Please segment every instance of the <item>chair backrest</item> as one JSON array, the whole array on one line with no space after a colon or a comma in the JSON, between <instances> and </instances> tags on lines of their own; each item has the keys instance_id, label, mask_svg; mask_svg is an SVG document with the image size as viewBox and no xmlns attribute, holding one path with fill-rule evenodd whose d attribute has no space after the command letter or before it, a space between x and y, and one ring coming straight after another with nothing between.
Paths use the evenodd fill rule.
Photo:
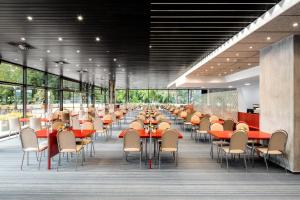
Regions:
<instances>
[{"instance_id":1,"label":"chair backrest","mask_svg":"<svg viewBox=\"0 0 300 200\"><path fill-rule=\"evenodd\" d=\"M80 130L81 129L80 122L78 118L74 118L70 119L72 120L72 128L78 130Z\"/></svg>"},{"instance_id":2,"label":"chair backrest","mask_svg":"<svg viewBox=\"0 0 300 200\"><path fill-rule=\"evenodd\" d=\"M197 111L193 114L196 115L199 117L203 116L202 115L202 113L198 111Z\"/></svg>"},{"instance_id":3,"label":"chair backrest","mask_svg":"<svg viewBox=\"0 0 300 200\"><path fill-rule=\"evenodd\" d=\"M230 144L229 149L232 150L240 150L245 151L247 142L248 142L248 137L247 132L241 130L237 130L239 131L234 132L230 139Z\"/></svg>"},{"instance_id":4,"label":"chair backrest","mask_svg":"<svg viewBox=\"0 0 300 200\"><path fill-rule=\"evenodd\" d=\"M92 122L86 122L82 124L82 129L85 130L94 130L94 126Z\"/></svg>"},{"instance_id":5,"label":"chair backrest","mask_svg":"<svg viewBox=\"0 0 300 200\"><path fill-rule=\"evenodd\" d=\"M210 126L210 130L215 131L223 131L224 129L222 124L218 123L214 123Z\"/></svg>"},{"instance_id":6,"label":"chair backrest","mask_svg":"<svg viewBox=\"0 0 300 200\"><path fill-rule=\"evenodd\" d=\"M176 129L167 129L162 136L161 147L164 148L177 148L178 140L179 133L178 132Z\"/></svg>"},{"instance_id":7,"label":"chair backrest","mask_svg":"<svg viewBox=\"0 0 300 200\"><path fill-rule=\"evenodd\" d=\"M100 118L96 117L93 122L93 125L95 130L102 130L103 128L103 122Z\"/></svg>"},{"instance_id":8,"label":"chair backrest","mask_svg":"<svg viewBox=\"0 0 300 200\"><path fill-rule=\"evenodd\" d=\"M31 117L29 120L29 127L35 130L36 132L36 130L40 130L42 129L41 120L40 118Z\"/></svg>"},{"instance_id":9,"label":"chair backrest","mask_svg":"<svg viewBox=\"0 0 300 200\"><path fill-rule=\"evenodd\" d=\"M118 111L115 111L116 118L117 117L121 117L123 115L123 111L122 113L119 109Z\"/></svg>"},{"instance_id":10,"label":"chair backrest","mask_svg":"<svg viewBox=\"0 0 300 200\"><path fill-rule=\"evenodd\" d=\"M182 118L186 118L187 116L187 112L186 111L182 111L180 114L181 119Z\"/></svg>"},{"instance_id":11,"label":"chair backrest","mask_svg":"<svg viewBox=\"0 0 300 200\"><path fill-rule=\"evenodd\" d=\"M249 130L249 126L245 123L238 123L236 126L236 130L250 131Z\"/></svg>"},{"instance_id":12,"label":"chair backrest","mask_svg":"<svg viewBox=\"0 0 300 200\"><path fill-rule=\"evenodd\" d=\"M62 122L67 123L71 122L70 121L70 113L68 112L62 112L61 118Z\"/></svg>"},{"instance_id":13,"label":"chair backrest","mask_svg":"<svg viewBox=\"0 0 300 200\"><path fill-rule=\"evenodd\" d=\"M38 150L39 145L38 144L38 140L36 136L36 134L33 129L32 129L28 127L23 129L22 129L20 133L20 136L22 148L23 150L28 149Z\"/></svg>"},{"instance_id":14,"label":"chair backrest","mask_svg":"<svg viewBox=\"0 0 300 200\"><path fill-rule=\"evenodd\" d=\"M215 116L217 115L212 115L212 117L211 115L209 119L211 123L213 123L219 121L219 117Z\"/></svg>"},{"instance_id":15,"label":"chair backrest","mask_svg":"<svg viewBox=\"0 0 300 200\"><path fill-rule=\"evenodd\" d=\"M198 116L194 114L191 118L191 123L195 124L199 124L200 122L200 117L198 117Z\"/></svg>"},{"instance_id":16,"label":"chair backrest","mask_svg":"<svg viewBox=\"0 0 300 200\"><path fill-rule=\"evenodd\" d=\"M286 131L282 130L278 130L274 132L271 137L268 146L268 151L277 150L283 152L285 152L285 148L287 141L288 135Z\"/></svg>"},{"instance_id":17,"label":"chair backrest","mask_svg":"<svg viewBox=\"0 0 300 200\"><path fill-rule=\"evenodd\" d=\"M207 131L210 130L210 122L208 118L203 118L202 120L201 118L199 130L203 131Z\"/></svg>"},{"instance_id":18,"label":"chair backrest","mask_svg":"<svg viewBox=\"0 0 300 200\"><path fill-rule=\"evenodd\" d=\"M9 130L11 131L15 131L19 132L21 131L21 127L20 122L18 118L9 118Z\"/></svg>"},{"instance_id":19,"label":"chair backrest","mask_svg":"<svg viewBox=\"0 0 300 200\"><path fill-rule=\"evenodd\" d=\"M60 151L65 149L72 150L76 151L76 139L74 133L70 131L62 131L57 133L57 139L58 147Z\"/></svg>"},{"instance_id":20,"label":"chair backrest","mask_svg":"<svg viewBox=\"0 0 300 200\"><path fill-rule=\"evenodd\" d=\"M136 148L140 149L140 137L138 133L135 129L128 129L125 134L124 137L124 144L123 148Z\"/></svg>"},{"instance_id":21,"label":"chair backrest","mask_svg":"<svg viewBox=\"0 0 300 200\"><path fill-rule=\"evenodd\" d=\"M232 119L228 119L226 120L225 120L223 125L224 129L224 130L233 131L234 127L234 121Z\"/></svg>"},{"instance_id":22,"label":"chair backrest","mask_svg":"<svg viewBox=\"0 0 300 200\"><path fill-rule=\"evenodd\" d=\"M107 114L103 116L103 120L112 120L112 116L109 114Z\"/></svg>"},{"instance_id":23,"label":"chair backrest","mask_svg":"<svg viewBox=\"0 0 300 200\"><path fill-rule=\"evenodd\" d=\"M52 129L57 130L64 127L64 123L59 121L57 121L52 124Z\"/></svg>"},{"instance_id":24,"label":"chair backrest","mask_svg":"<svg viewBox=\"0 0 300 200\"><path fill-rule=\"evenodd\" d=\"M133 121L129 126L129 128L137 130L139 130L143 129L143 125L139 122L137 121Z\"/></svg>"},{"instance_id":25,"label":"chair backrest","mask_svg":"<svg viewBox=\"0 0 300 200\"><path fill-rule=\"evenodd\" d=\"M144 121L146 119L144 115L138 115L138 117L136 118L143 120Z\"/></svg>"},{"instance_id":26,"label":"chair backrest","mask_svg":"<svg viewBox=\"0 0 300 200\"><path fill-rule=\"evenodd\" d=\"M166 122L162 122L158 124L158 129L163 130L165 130L171 128L170 124Z\"/></svg>"}]
</instances>

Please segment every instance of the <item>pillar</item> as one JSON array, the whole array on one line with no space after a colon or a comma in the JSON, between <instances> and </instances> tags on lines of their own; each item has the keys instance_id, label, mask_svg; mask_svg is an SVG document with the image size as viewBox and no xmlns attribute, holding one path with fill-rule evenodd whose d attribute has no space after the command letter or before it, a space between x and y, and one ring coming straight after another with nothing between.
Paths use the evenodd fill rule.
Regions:
<instances>
[{"instance_id":1,"label":"pillar","mask_svg":"<svg viewBox=\"0 0 300 200\"><path fill-rule=\"evenodd\" d=\"M273 132L279 129L285 129L288 133L288 140L286 148L288 159L288 167L291 172L300 172L300 94L300 35L285 38L278 42L262 49L260 53L260 65L261 69L260 80L260 130L268 132ZM273 160L282 166L284 164L279 160Z\"/></svg>"},{"instance_id":2,"label":"pillar","mask_svg":"<svg viewBox=\"0 0 300 200\"><path fill-rule=\"evenodd\" d=\"M109 82L109 89L108 87L109 93L109 104L115 104L115 79L110 79Z\"/></svg>"}]
</instances>

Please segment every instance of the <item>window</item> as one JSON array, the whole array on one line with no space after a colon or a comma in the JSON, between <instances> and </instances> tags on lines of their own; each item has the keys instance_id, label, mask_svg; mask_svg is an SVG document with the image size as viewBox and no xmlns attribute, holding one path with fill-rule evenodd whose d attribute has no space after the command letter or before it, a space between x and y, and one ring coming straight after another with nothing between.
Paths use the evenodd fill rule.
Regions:
<instances>
[{"instance_id":1,"label":"window","mask_svg":"<svg viewBox=\"0 0 300 200\"><path fill-rule=\"evenodd\" d=\"M168 99L169 103L176 104L177 102L177 94L176 90L171 90L167 91L169 92L169 101Z\"/></svg>"},{"instance_id":2,"label":"window","mask_svg":"<svg viewBox=\"0 0 300 200\"><path fill-rule=\"evenodd\" d=\"M148 90L129 90L129 102L132 103L148 103L149 101L148 94Z\"/></svg>"},{"instance_id":3,"label":"window","mask_svg":"<svg viewBox=\"0 0 300 200\"><path fill-rule=\"evenodd\" d=\"M63 108L66 109L72 110L74 106L73 103L73 92L69 91L63 91Z\"/></svg>"},{"instance_id":4,"label":"window","mask_svg":"<svg viewBox=\"0 0 300 200\"><path fill-rule=\"evenodd\" d=\"M50 89L48 91L48 107L49 111L53 111L53 112L58 109L59 109L59 92L58 90Z\"/></svg>"},{"instance_id":5,"label":"window","mask_svg":"<svg viewBox=\"0 0 300 200\"><path fill-rule=\"evenodd\" d=\"M104 102L105 104L105 90L101 90L100 88L95 88L94 92L95 98L95 106L97 107L101 106L99 107L103 106Z\"/></svg>"},{"instance_id":6,"label":"window","mask_svg":"<svg viewBox=\"0 0 300 200\"><path fill-rule=\"evenodd\" d=\"M126 103L126 90L116 90L116 103L120 103L121 104Z\"/></svg>"},{"instance_id":7,"label":"window","mask_svg":"<svg viewBox=\"0 0 300 200\"><path fill-rule=\"evenodd\" d=\"M48 87L54 88L58 88L59 86L59 76L51 74L48 74Z\"/></svg>"},{"instance_id":8,"label":"window","mask_svg":"<svg viewBox=\"0 0 300 200\"><path fill-rule=\"evenodd\" d=\"M188 90L177 90L177 103L180 104L188 104Z\"/></svg>"},{"instance_id":9,"label":"window","mask_svg":"<svg viewBox=\"0 0 300 200\"><path fill-rule=\"evenodd\" d=\"M23 113L23 100L22 102L23 93L22 88L19 86L5 85L0 85L0 137L7 136L8 134L9 127L8 126L8 119L12 117L22 117Z\"/></svg>"},{"instance_id":10,"label":"window","mask_svg":"<svg viewBox=\"0 0 300 200\"><path fill-rule=\"evenodd\" d=\"M28 85L41 86L45 86L45 74L44 72L32 69L28 68L30 69L27 69L27 83Z\"/></svg>"},{"instance_id":11,"label":"window","mask_svg":"<svg viewBox=\"0 0 300 200\"><path fill-rule=\"evenodd\" d=\"M15 65L3 62L1 62L0 67L0 81L15 83L23 83L23 71L22 67Z\"/></svg>"},{"instance_id":12,"label":"window","mask_svg":"<svg viewBox=\"0 0 300 200\"><path fill-rule=\"evenodd\" d=\"M150 103L168 103L168 91L166 90L149 90L149 99Z\"/></svg>"},{"instance_id":13,"label":"window","mask_svg":"<svg viewBox=\"0 0 300 200\"><path fill-rule=\"evenodd\" d=\"M68 80L63 80L63 88L66 89L74 90L78 90L80 89L80 85L79 82L76 82Z\"/></svg>"},{"instance_id":14,"label":"window","mask_svg":"<svg viewBox=\"0 0 300 200\"><path fill-rule=\"evenodd\" d=\"M45 105L46 107L45 100L45 89L39 88L35 88L31 87L27 89L27 111L26 115L29 116L34 116L41 117L45 112Z\"/></svg>"}]
</instances>

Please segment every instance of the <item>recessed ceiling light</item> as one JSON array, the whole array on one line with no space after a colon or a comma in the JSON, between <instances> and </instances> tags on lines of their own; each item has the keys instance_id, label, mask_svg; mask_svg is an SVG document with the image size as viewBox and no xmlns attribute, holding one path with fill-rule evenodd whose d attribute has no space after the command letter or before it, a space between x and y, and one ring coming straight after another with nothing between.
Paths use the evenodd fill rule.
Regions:
<instances>
[{"instance_id":1,"label":"recessed ceiling light","mask_svg":"<svg viewBox=\"0 0 300 200\"><path fill-rule=\"evenodd\" d=\"M236 56L239 56L239 53L236 53Z\"/></svg>"},{"instance_id":2,"label":"recessed ceiling light","mask_svg":"<svg viewBox=\"0 0 300 200\"><path fill-rule=\"evenodd\" d=\"M66 58L64 58L64 61L68 61L68 59Z\"/></svg>"},{"instance_id":3,"label":"recessed ceiling light","mask_svg":"<svg viewBox=\"0 0 300 200\"><path fill-rule=\"evenodd\" d=\"M218 74L218 76L221 76L221 74Z\"/></svg>"},{"instance_id":4,"label":"recessed ceiling light","mask_svg":"<svg viewBox=\"0 0 300 200\"><path fill-rule=\"evenodd\" d=\"M246 64L249 66L251 66L251 63Z\"/></svg>"},{"instance_id":5,"label":"recessed ceiling light","mask_svg":"<svg viewBox=\"0 0 300 200\"><path fill-rule=\"evenodd\" d=\"M115 58L112 60L115 62L118 60Z\"/></svg>"},{"instance_id":6,"label":"recessed ceiling light","mask_svg":"<svg viewBox=\"0 0 300 200\"><path fill-rule=\"evenodd\" d=\"M34 20L33 19L33 17L31 16L27 16L27 20L30 21Z\"/></svg>"},{"instance_id":7,"label":"recessed ceiling light","mask_svg":"<svg viewBox=\"0 0 300 200\"><path fill-rule=\"evenodd\" d=\"M110 51L106 51L106 53L110 53Z\"/></svg>"},{"instance_id":8,"label":"recessed ceiling light","mask_svg":"<svg viewBox=\"0 0 300 200\"><path fill-rule=\"evenodd\" d=\"M233 72L235 70L232 69L229 71Z\"/></svg>"},{"instance_id":9,"label":"recessed ceiling light","mask_svg":"<svg viewBox=\"0 0 300 200\"><path fill-rule=\"evenodd\" d=\"M55 67L58 67L58 64L55 64Z\"/></svg>"},{"instance_id":10,"label":"recessed ceiling light","mask_svg":"<svg viewBox=\"0 0 300 200\"><path fill-rule=\"evenodd\" d=\"M216 64L219 66L222 64L220 63Z\"/></svg>"},{"instance_id":11,"label":"recessed ceiling light","mask_svg":"<svg viewBox=\"0 0 300 200\"><path fill-rule=\"evenodd\" d=\"M230 61L230 58L225 59L228 61L226 62Z\"/></svg>"},{"instance_id":12,"label":"recessed ceiling light","mask_svg":"<svg viewBox=\"0 0 300 200\"><path fill-rule=\"evenodd\" d=\"M247 86L252 85L250 83L246 83L243 85Z\"/></svg>"},{"instance_id":13,"label":"recessed ceiling light","mask_svg":"<svg viewBox=\"0 0 300 200\"><path fill-rule=\"evenodd\" d=\"M83 20L83 16L82 15L78 15L77 17L78 21L82 21Z\"/></svg>"},{"instance_id":14,"label":"recessed ceiling light","mask_svg":"<svg viewBox=\"0 0 300 200\"><path fill-rule=\"evenodd\" d=\"M205 69L206 73L208 70L209 69Z\"/></svg>"},{"instance_id":15,"label":"recessed ceiling light","mask_svg":"<svg viewBox=\"0 0 300 200\"><path fill-rule=\"evenodd\" d=\"M232 88L234 86L229 85L231 86L228 86L228 88Z\"/></svg>"},{"instance_id":16,"label":"recessed ceiling light","mask_svg":"<svg viewBox=\"0 0 300 200\"><path fill-rule=\"evenodd\" d=\"M122 71L124 72L125 70L123 67Z\"/></svg>"},{"instance_id":17,"label":"recessed ceiling light","mask_svg":"<svg viewBox=\"0 0 300 200\"><path fill-rule=\"evenodd\" d=\"M106 70L107 69L103 69L104 73Z\"/></svg>"},{"instance_id":18,"label":"recessed ceiling light","mask_svg":"<svg viewBox=\"0 0 300 200\"><path fill-rule=\"evenodd\" d=\"M20 37L21 41L25 41L26 40L25 37L21 37L21 39Z\"/></svg>"},{"instance_id":19,"label":"recessed ceiling light","mask_svg":"<svg viewBox=\"0 0 300 200\"><path fill-rule=\"evenodd\" d=\"M215 67L213 66L209 67L212 69Z\"/></svg>"},{"instance_id":20,"label":"recessed ceiling light","mask_svg":"<svg viewBox=\"0 0 300 200\"><path fill-rule=\"evenodd\" d=\"M45 51L48 53L51 53L51 51L49 50Z\"/></svg>"},{"instance_id":21,"label":"recessed ceiling light","mask_svg":"<svg viewBox=\"0 0 300 200\"><path fill-rule=\"evenodd\" d=\"M98 64L95 66L100 67L100 65Z\"/></svg>"},{"instance_id":22,"label":"recessed ceiling light","mask_svg":"<svg viewBox=\"0 0 300 200\"><path fill-rule=\"evenodd\" d=\"M80 53L80 50L76 50L77 53Z\"/></svg>"},{"instance_id":23,"label":"recessed ceiling light","mask_svg":"<svg viewBox=\"0 0 300 200\"><path fill-rule=\"evenodd\" d=\"M79 64L76 64L76 67L79 67Z\"/></svg>"},{"instance_id":24,"label":"recessed ceiling light","mask_svg":"<svg viewBox=\"0 0 300 200\"><path fill-rule=\"evenodd\" d=\"M121 64L119 64L118 67L121 67Z\"/></svg>"},{"instance_id":25,"label":"recessed ceiling light","mask_svg":"<svg viewBox=\"0 0 300 200\"><path fill-rule=\"evenodd\" d=\"M18 59L16 58L13 60L18 61Z\"/></svg>"},{"instance_id":26,"label":"recessed ceiling light","mask_svg":"<svg viewBox=\"0 0 300 200\"><path fill-rule=\"evenodd\" d=\"M38 60L43 61L43 59L41 58Z\"/></svg>"},{"instance_id":27,"label":"recessed ceiling light","mask_svg":"<svg viewBox=\"0 0 300 200\"><path fill-rule=\"evenodd\" d=\"M58 37L58 41L63 41L63 38L62 37Z\"/></svg>"},{"instance_id":28,"label":"recessed ceiling light","mask_svg":"<svg viewBox=\"0 0 300 200\"><path fill-rule=\"evenodd\" d=\"M92 61L92 58L89 58L89 61Z\"/></svg>"},{"instance_id":29,"label":"recessed ceiling light","mask_svg":"<svg viewBox=\"0 0 300 200\"><path fill-rule=\"evenodd\" d=\"M267 39L268 41L271 40L271 37L268 36Z\"/></svg>"},{"instance_id":30,"label":"recessed ceiling light","mask_svg":"<svg viewBox=\"0 0 300 200\"><path fill-rule=\"evenodd\" d=\"M298 27L298 23L296 22L294 22L293 25L293 27Z\"/></svg>"},{"instance_id":31,"label":"recessed ceiling light","mask_svg":"<svg viewBox=\"0 0 300 200\"><path fill-rule=\"evenodd\" d=\"M227 74L227 72L224 72L224 74Z\"/></svg>"},{"instance_id":32,"label":"recessed ceiling light","mask_svg":"<svg viewBox=\"0 0 300 200\"><path fill-rule=\"evenodd\" d=\"M249 49L253 49L253 46L250 46Z\"/></svg>"},{"instance_id":33,"label":"recessed ceiling light","mask_svg":"<svg viewBox=\"0 0 300 200\"><path fill-rule=\"evenodd\" d=\"M151 50L152 46L152 45L150 45L149 47Z\"/></svg>"},{"instance_id":34,"label":"recessed ceiling light","mask_svg":"<svg viewBox=\"0 0 300 200\"><path fill-rule=\"evenodd\" d=\"M101 40L100 37L96 37L95 40L98 42Z\"/></svg>"}]
</instances>

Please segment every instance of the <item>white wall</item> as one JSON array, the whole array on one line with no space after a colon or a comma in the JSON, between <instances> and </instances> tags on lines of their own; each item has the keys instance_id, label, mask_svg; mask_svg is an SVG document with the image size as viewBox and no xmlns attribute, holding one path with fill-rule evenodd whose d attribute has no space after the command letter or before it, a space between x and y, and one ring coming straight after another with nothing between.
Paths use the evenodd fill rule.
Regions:
<instances>
[{"instance_id":1,"label":"white wall","mask_svg":"<svg viewBox=\"0 0 300 200\"><path fill-rule=\"evenodd\" d=\"M237 88L238 94L238 111L241 112L246 112L247 110L247 108L252 108L253 106L253 104L259 104L259 83L256 83L249 86L245 86Z\"/></svg>"}]
</instances>

